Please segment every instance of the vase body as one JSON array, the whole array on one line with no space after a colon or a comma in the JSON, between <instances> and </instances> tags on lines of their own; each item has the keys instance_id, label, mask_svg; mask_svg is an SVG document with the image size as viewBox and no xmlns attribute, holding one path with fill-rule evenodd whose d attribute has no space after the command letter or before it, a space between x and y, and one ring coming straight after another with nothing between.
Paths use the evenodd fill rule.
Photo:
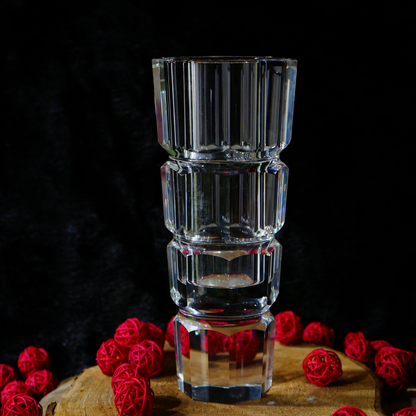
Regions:
<instances>
[{"instance_id":1,"label":"vase body","mask_svg":"<svg viewBox=\"0 0 416 416\"><path fill-rule=\"evenodd\" d=\"M174 322L175 348L179 389L194 399L227 403L260 398L272 385L275 321L269 310L279 294L282 247L275 237L285 222L288 175L289 169L280 159L280 153L291 141L296 74L296 60L268 57L182 57L153 59L153 70L158 141L170 156L161 171L165 226L174 236L167 248L168 265L171 296L179 309Z\"/></svg>"}]
</instances>

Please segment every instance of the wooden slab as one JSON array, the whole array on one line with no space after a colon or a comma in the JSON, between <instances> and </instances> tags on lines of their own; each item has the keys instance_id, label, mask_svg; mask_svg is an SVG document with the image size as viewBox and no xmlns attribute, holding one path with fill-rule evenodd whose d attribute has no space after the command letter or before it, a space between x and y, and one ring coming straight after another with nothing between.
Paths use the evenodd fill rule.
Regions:
<instances>
[{"instance_id":1,"label":"wooden slab","mask_svg":"<svg viewBox=\"0 0 416 416\"><path fill-rule=\"evenodd\" d=\"M343 365L343 376L331 386L317 387L307 381L302 370L302 362L305 356L318 346L311 344L302 344L294 346L286 346L276 343L275 350L273 386L263 398L229 405L194 401L180 391L177 386L174 352L168 345L166 349L166 366L162 373L152 379L151 384L156 396L156 402L151 416L219 415L240 416L270 415L301 416L329 416L340 407L348 405L362 409L369 416L385 416L381 407L381 385L379 380L369 368L337 351ZM96 365L87 369L79 376L61 383L60 388L46 396L41 401L45 416L119 416L113 403L114 398L111 388L111 377L103 375Z\"/></svg>"}]
</instances>

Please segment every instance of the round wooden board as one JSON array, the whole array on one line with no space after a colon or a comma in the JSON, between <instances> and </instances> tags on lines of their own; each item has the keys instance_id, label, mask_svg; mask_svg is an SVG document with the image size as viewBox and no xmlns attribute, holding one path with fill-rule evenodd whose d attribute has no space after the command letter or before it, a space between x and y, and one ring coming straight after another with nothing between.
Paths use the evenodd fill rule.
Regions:
<instances>
[{"instance_id":1,"label":"round wooden board","mask_svg":"<svg viewBox=\"0 0 416 416\"><path fill-rule=\"evenodd\" d=\"M357 407L364 411L367 416L386 415L382 412L380 381L369 368L337 351L343 365L343 375L337 382L325 387L317 387L306 380L302 368L302 362L305 356L318 346L305 343L294 346L285 346L276 342L275 349L273 385L263 398L234 404L223 404L208 402L194 401L178 390L175 365L174 352L167 344L165 349L166 357L166 365L163 371L150 381L156 397L156 402L151 416L220 415L242 415L329 416L340 407L348 405ZM118 416L111 387L111 377L103 375L96 365L87 369L80 375L64 381L56 390L43 398L41 402L46 416Z\"/></svg>"}]
</instances>

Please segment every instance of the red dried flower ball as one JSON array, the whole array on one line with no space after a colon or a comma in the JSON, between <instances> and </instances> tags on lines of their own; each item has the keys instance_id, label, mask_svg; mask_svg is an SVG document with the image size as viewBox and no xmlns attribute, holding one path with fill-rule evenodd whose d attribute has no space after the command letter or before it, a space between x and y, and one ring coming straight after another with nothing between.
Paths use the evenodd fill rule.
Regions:
<instances>
[{"instance_id":1,"label":"red dried flower ball","mask_svg":"<svg viewBox=\"0 0 416 416\"><path fill-rule=\"evenodd\" d=\"M383 380L385 396L393 396L400 395L406 392L410 384L410 380L413 370L413 364L411 355L406 351L391 347L382 347L377 353L375 358L376 374Z\"/></svg>"},{"instance_id":2,"label":"red dried flower ball","mask_svg":"<svg viewBox=\"0 0 416 416\"><path fill-rule=\"evenodd\" d=\"M4 388L1 393L1 396L0 401L3 406L7 400L14 396L18 394L22 394L32 396L33 398L33 393L29 387L25 383L25 382L18 380L14 380L16 381L9 382Z\"/></svg>"},{"instance_id":3,"label":"red dried flower ball","mask_svg":"<svg viewBox=\"0 0 416 416\"><path fill-rule=\"evenodd\" d=\"M300 318L291 311L279 312L275 317L276 321L276 341L277 341L285 345L297 343L301 340L302 336L303 327Z\"/></svg>"},{"instance_id":4,"label":"red dried flower ball","mask_svg":"<svg viewBox=\"0 0 416 416\"><path fill-rule=\"evenodd\" d=\"M140 377L145 378L148 382L150 387L150 378L146 369L140 368L136 365L133 365L129 363L124 363L117 368L114 372L112 376L111 382L111 386L114 394L119 390L119 386L126 380L130 378L136 377Z\"/></svg>"},{"instance_id":5,"label":"red dried flower ball","mask_svg":"<svg viewBox=\"0 0 416 416\"><path fill-rule=\"evenodd\" d=\"M128 361L129 348L126 347L117 343L114 339L111 338L106 341L102 343L96 354L96 361L102 372L106 375L112 375L118 366Z\"/></svg>"},{"instance_id":6,"label":"red dried flower ball","mask_svg":"<svg viewBox=\"0 0 416 416\"><path fill-rule=\"evenodd\" d=\"M308 381L318 386L325 386L339 379L343 373L342 369L342 365L338 355L334 352L318 348L309 353L305 358L302 365L305 375Z\"/></svg>"},{"instance_id":7,"label":"red dried flower ball","mask_svg":"<svg viewBox=\"0 0 416 416\"><path fill-rule=\"evenodd\" d=\"M351 332L347 334L344 340L344 346L346 355L369 366L374 360L374 351L372 346L370 340L367 339L363 333L358 331L359 332Z\"/></svg>"},{"instance_id":8,"label":"red dried flower ball","mask_svg":"<svg viewBox=\"0 0 416 416\"><path fill-rule=\"evenodd\" d=\"M416 407L406 407L408 408L404 408L395 413L392 414L392 416L416 416Z\"/></svg>"},{"instance_id":9,"label":"red dried flower ball","mask_svg":"<svg viewBox=\"0 0 416 416\"><path fill-rule=\"evenodd\" d=\"M25 384L31 389L34 394L40 398L44 396L52 391L57 387L59 383L55 376L48 370L38 370L30 373L26 379Z\"/></svg>"},{"instance_id":10,"label":"red dried flower ball","mask_svg":"<svg viewBox=\"0 0 416 416\"><path fill-rule=\"evenodd\" d=\"M235 361L237 364L246 363L254 360L259 348L260 343L258 338L254 331L250 330L245 330L236 333L229 337L228 338L228 345L229 357L231 361Z\"/></svg>"},{"instance_id":11,"label":"red dried flower ball","mask_svg":"<svg viewBox=\"0 0 416 416\"><path fill-rule=\"evenodd\" d=\"M360 409L356 408L352 406L344 406L335 411L331 416L366 416L366 414Z\"/></svg>"},{"instance_id":12,"label":"red dried flower ball","mask_svg":"<svg viewBox=\"0 0 416 416\"><path fill-rule=\"evenodd\" d=\"M42 416L43 412L42 406L31 396L21 394L17 394L9 399L3 406L1 416Z\"/></svg>"},{"instance_id":13,"label":"red dried flower ball","mask_svg":"<svg viewBox=\"0 0 416 416\"><path fill-rule=\"evenodd\" d=\"M335 339L334 330L326 325L322 323L317 321L318 322L312 322L307 325L303 331L302 339L306 342L310 342L325 346L332 347Z\"/></svg>"},{"instance_id":14,"label":"red dried flower ball","mask_svg":"<svg viewBox=\"0 0 416 416\"><path fill-rule=\"evenodd\" d=\"M17 379L17 376L15 371L14 368L7 364L0 364L0 393L3 389L8 383L13 381Z\"/></svg>"},{"instance_id":15,"label":"red dried flower ball","mask_svg":"<svg viewBox=\"0 0 416 416\"><path fill-rule=\"evenodd\" d=\"M136 318L128 318L127 320L118 326L115 332L114 336L114 340L119 344L129 348L137 344L146 338L146 327L145 323L141 321Z\"/></svg>"},{"instance_id":16,"label":"red dried flower ball","mask_svg":"<svg viewBox=\"0 0 416 416\"><path fill-rule=\"evenodd\" d=\"M120 416L138 416L145 415L147 416L151 414L155 401L155 395L148 382L149 381L142 377L132 377L121 383L118 390L114 394L115 398L114 399L115 406Z\"/></svg>"},{"instance_id":17,"label":"red dried flower ball","mask_svg":"<svg viewBox=\"0 0 416 416\"><path fill-rule=\"evenodd\" d=\"M162 370L165 365L165 360L164 353L158 344L153 341L149 340L145 340L131 348L129 353L128 360L130 364L135 365L146 370L151 378Z\"/></svg>"},{"instance_id":18,"label":"red dried flower ball","mask_svg":"<svg viewBox=\"0 0 416 416\"><path fill-rule=\"evenodd\" d=\"M39 348L34 346L30 346L23 350L20 354L18 360L18 367L23 377L27 377L32 371L42 370L45 369L50 370L51 366L51 362L48 354L43 348Z\"/></svg>"},{"instance_id":19,"label":"red dried flower ball","mask_svg":"<svg viewBox=\"0 0 416 416\"><path fill-rule=\"evenodd\" d=\"M167 326L166 335L165 333L165 338L169 345L170 345L173 349L175 345L174 342L174 330L173 321L175 317L174 315L169 322Z\"/></svg>"}]
</instances>

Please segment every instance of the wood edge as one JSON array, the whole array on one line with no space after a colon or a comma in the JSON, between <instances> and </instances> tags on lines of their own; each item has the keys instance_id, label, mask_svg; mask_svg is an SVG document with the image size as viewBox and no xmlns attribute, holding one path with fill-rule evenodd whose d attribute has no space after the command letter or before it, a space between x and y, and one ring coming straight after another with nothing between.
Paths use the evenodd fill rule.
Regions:
<instances>
[{"instance_id":1,"label":"wood edge","mask_svg":"<svg viewBox=\"0 0 416 416\"><path fill-rule=\"evenodd\" d=\"M381 416L387 416L383 409L382 403L382 399L383 385L381 380L376 374L372 368L361 362L353 358L348 356L345 352L335 349L332 347L325 346L310 342L301 341L299 343L291 345L286 345L279 343L282 347L301 346L309 346L326 349L334 352L340 356L345 360L352 362L361 368L371 376L374 381L375 385L375 395L374 410ZM276 341L274 348L277 348L278 341Z\"/></svg>"},{"instance_id":2,"label":"wood edge","mask_svg":"<svg viewBox=\"0 0 416 416\"><path fill-rule=\"evenodd\" d=\"M369 374L373 378L375 385L375 397L374 408L376 412L380 414L380 416L387 416L383 410L382 401L382 397L383 385L381 380L376 374L372 368L361 362L349 356L341 351L335 350L333 351L341 355L346 359L352 361Z\"/></svg>"},{"instance_id":3,"label":"wood edge","mask_svg":"<svg viewBox=\"0 0 416 416\"><path fill-rule=\"evenodd\" d=\"M54 415L54 411L57 404L56 402L53 402L49 404L46 410L45 416L52 416Z\"/></svg>"}]
</instances>

